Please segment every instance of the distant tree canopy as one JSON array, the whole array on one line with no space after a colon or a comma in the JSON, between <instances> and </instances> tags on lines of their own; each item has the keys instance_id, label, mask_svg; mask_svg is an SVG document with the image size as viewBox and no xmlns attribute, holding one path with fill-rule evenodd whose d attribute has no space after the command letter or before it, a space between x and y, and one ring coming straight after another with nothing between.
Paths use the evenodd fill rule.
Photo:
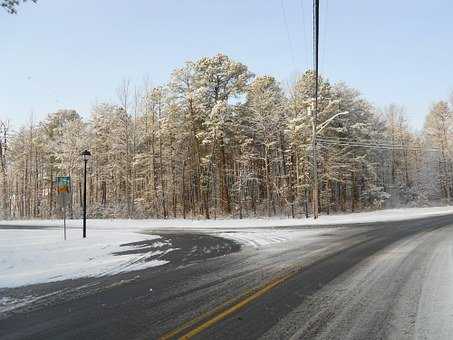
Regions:
<instances>
[{"instance_id":1,"label":"distant tree canopy","mask_svg":"<svg viewBox=\"0 0 453 340\"><path fill-rule=\"evenodd\" d=\"M0 0L0 3L1 7L11 14L16 14L17 12L17 7L21 4L19 3L30 1L35 3L38 1L36 0Z\"/></svg>"},{"instance_id":2,"label":"distant tree canopy","mask_svg":"<svg viewBox=\"0 0 453 340\"><path fill-rule=\"evenodd\" d=\"M71 176L72 180L69 215L78 218L82 212L83 165L80 154L82 150L89 149L93 155L88 168L89 217L198 218L276 216L299 217L313 215L312 194L314 189L312 135L312 114L314 74L311 70L301 73L286 91L276 79L268 75L256 75L245 65L222 54L185 63L174 71L166 84L133 87L129 81L123 81L117 92L118 100L95 104L88 120L73 110L63 110L49 114L47 118L14 131L0 121L0 218L54 218L62 215L54 183L57 176ZM406 121L404 108L392 104L379 111L356 90L343 83L333 83L322 76L320 80L318 126L326 126L318 134L317 148L319 208L325 214L390 207L451 203L453 195L453 103L442 101L434 104L427 117L424 129L419 134L411 131Z\"/></svg>"}]
</instances>

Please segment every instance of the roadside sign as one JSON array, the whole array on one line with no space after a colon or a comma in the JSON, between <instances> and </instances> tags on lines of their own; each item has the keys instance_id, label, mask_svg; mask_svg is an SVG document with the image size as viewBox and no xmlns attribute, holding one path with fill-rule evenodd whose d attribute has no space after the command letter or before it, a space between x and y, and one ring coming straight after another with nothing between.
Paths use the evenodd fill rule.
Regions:
<instances>
[{"instance_id":1,"label":"roadside sign","mask_svg":"<svg viewBox=\"0 0 453 340\"><path fill-rule=\"evenodd\" d=\"M57 185L57 189L58 193L69 193L70 191L70 177L68 176L65 176L61 177L57 177L56 179Z\"/></svg>"},{"instance_id":2,"label":"roadside sign","mask_svg":"<svg viewBox=\"0 0 453 340\"><path fill-rule=\"evenodd\" d=\"M69 194L71 190L71 178L68 176L62 176L56 178L56 183L57 191L61 200L60 200L63 212L63 219L64 237L65 241L67 239L66 224L66 210L68 201L67 197Z\"/></svg>"}]
</instances>

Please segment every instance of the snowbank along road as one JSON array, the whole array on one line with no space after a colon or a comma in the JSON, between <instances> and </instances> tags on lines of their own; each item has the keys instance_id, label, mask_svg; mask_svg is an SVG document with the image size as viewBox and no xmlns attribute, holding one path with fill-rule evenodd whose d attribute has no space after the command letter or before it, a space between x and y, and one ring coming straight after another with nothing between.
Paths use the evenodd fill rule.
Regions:
<instances>
[{"instance_id":1,"label":"snowbank along road","mask_svg":"<svg viewBox=\"0 0 453 340\"><path fill-rule=\"evenodd\" d=\"M235 231L220 231L212 235L196 232L156 232L174 251L164 253L159 260L166 261L164 265L111 275L0 289L0 339L171 339L176 338L221 339L453 339L453 215L448 215L405 221L369 223L312 229L306 234L296 227L284 227L277 236L288 235L283 242L240 247L245 234L227 235ZM120 256L136 252L148 252L152 241L141 241L140 247L128 246ZM224 236L237 237L237 241L225 239ZM245 242L253 236L247 234Z\"/></svg>"}]
</instances>

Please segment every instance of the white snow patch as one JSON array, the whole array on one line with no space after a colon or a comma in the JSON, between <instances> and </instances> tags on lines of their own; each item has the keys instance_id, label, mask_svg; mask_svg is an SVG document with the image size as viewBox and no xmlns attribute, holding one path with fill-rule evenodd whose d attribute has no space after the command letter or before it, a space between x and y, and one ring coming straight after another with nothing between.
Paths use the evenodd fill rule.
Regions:
<instances>
[{"instance_id":1,"label":"white snow patch","mask_svg":"<svg viewBox=\"0 0 453 340\"><path fill-rule=\"evenodd\" d=\"M427 275L424 281L422 291L419 302L419 306L416 321L416 333L414 338L419 339L453 339L453 271L453 245L451 239L445 238L437 247L429 260L429 265Z\"/></svg>"},{"instance_id":2,"label":"white snow patch","mask_svg":"<svg viewBox=\"0 0 453 340\"><path fill-rule=\"evenodd\" d=\"M297 239L301 239L308 240L317 238L324 234L328 233L334 228L324 228L320 229L294 229L290 230L286 229L248 229L243 231L233 230L228 230L215 235L234 240L245 245L249 245L258 248L278 243L286 242Z\"/></svg>"},{"instance_id":3,"label":"white snow patch","mask_svg":"<svg viewBox=\"0 0 453 340\"><path fill-rule=\"evenodd\" d=\"M17 308L22 307L36 300L36 298L32 296L26 296L20 299L7 296L0 298L0 316L5 313L9 312Z\"/></svg>"},{"instance_id":4,"label":"white snow patch","mask_svg":"<svg viewBox=\"0 0 453 340\"><path fill-rule=\"evenodd\" d=\"M34 230L0 229L0 287L15 287L24 285L78 278L83 277L90 277L115 274L119 272L137 270L164 264L168 261L152 260L147 262L143 259L152 256L163 254L163 250L157 250L142 254L113 255L115 252L135 249L135 246L119 246L123 244L147 240L159 239L159 236L141 234L130 232L91 230L88 238L82 239L80 230L71 229L68 233L69 237L67 241L62 240L62 231L57 229Z\"/></svg>"},{"instance_id":5,"label":"white snow patch","mask_svg":"<svg viewBox=\"0 0 453 340\"><path fill-rule=\"evenodd\" d=\"M225 219L208 220L186 219L170 219L166 220L158 219L144 219L140 220L130 219L99 219L89 220L88 233L92 230L120 230L124 231L171 229L196 229L200 230L213 229L240 229L249 228L272 227L310 226L325 225L331 225L378 222L407 220L433 216L439 216L453 214L453 206L446 206L442 207L389 209L367 212L332 215L323 215L315 220L311 218L298 218L294 219L290 218L281 218L277 217L267 218ZM13 220L11 221L0 221L0 226L5 226L9 225L16 226L46 226L61 227L61 220ZM68 220L68 226L74 228L79 228L82 224L81 220Z\"/></svg>"},{"instance_id":6,"label":"white snow patch","mask_svg":"<svg viewBox=\"0 0 453 340\"><path fill-rule=\"evenodd\" d=\"M318 219L262 218L245 219L189 220L178 219L168 220L142 220L108 219L88 221L88 239L81 239L81 220L68 220L70 240L62 241L63 234L60 220L28 220L0 221L0 287L14 287L22 285L91 276L98 276L139 269L165 264L167 262L158 260L146 262L142 258L160 254L164 251L157 249L164 244L158 243L151 253L115 256L111 253L131 249L126 247L119 248L121 244L159 238L158 236L137 234L141 231L184 229L196 230L213 233L257 248L271 244L289 241L295 238L308 240L328 231L328 229L272 229L276 227L287 227L327 225L332 226L347 224L405 220L453 214L453 206L446 207L393 209L370 212L323 216ZM42 230L32 229L1 229L1 226L46 226L54 228Z\"/></svg>"}]
</instances>

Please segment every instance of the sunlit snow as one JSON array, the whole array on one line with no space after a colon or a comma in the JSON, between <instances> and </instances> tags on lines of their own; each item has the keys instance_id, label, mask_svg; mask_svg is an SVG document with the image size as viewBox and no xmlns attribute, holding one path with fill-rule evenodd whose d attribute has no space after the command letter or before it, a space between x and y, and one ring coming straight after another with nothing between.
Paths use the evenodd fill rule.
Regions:
<instances>
[{"instance_id":1,"label":"sunlit snow","mask_svg":"<svg viewBox=\"0 0 453 340\"><path fill-rule=\"evenodd\" d=\"M0 287L15 287L23 285L94 276L109 275L121 272L141 269L161 265L168 262L159 260L144 261L145 257L151 257L162 253L157 246L155 251L142 254L113 255L116 252L134 249L134 246L119 246L123 244L160 238L154 235L146 235L130 232L90 230L88 238L82 239L80 230L72 229L68 231L69 239L64 242L62 231L57 229L32 230L28 229L8 229L0 231Z\"/></svg>"}]
</instances>

